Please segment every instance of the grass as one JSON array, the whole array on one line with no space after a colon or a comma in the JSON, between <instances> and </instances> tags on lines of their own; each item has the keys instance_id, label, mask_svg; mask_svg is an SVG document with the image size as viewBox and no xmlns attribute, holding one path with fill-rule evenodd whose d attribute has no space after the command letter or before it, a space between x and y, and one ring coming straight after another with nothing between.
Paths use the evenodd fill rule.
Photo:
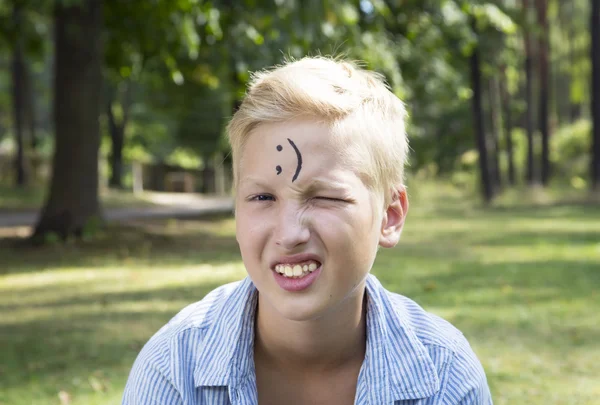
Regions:
<instances>
[{"instance_id":1,"label":"grass","mask_svg":"<svg viewBox=\"0 0 600 405\"><path fill-rule=\"evenodd\" d=\"M448 319L464 332L485 367L496 404L594 404L600 395L600 206L577 203L533 205L517 200L489 210L477 207L459 191L448 186L415 186L409 218L399 248L381 251L373 271L388 288L413 298L427 309ZM235 242L233 220L227 217L200 220L139 222L107 229L94 243L79 245L54 245L26 252L0 241L0 405L41 404L118 404L132 362L147 339L183 306L198 300L217 285L242 278L245 274Z\"/></svg>"},{"instance_id":2,"label":"grass","mask_svg":"<svg viewBox=\"0 0 600 405\"><path fill-rule=\"evenodd\" d=\"M43 206L47 190L41 187L28 187L21 189L10 187L0 184L0 211L26 211L37 210ZM103 189L100 195L102 200L103 206L111 208L138 206L148 206L153 204L145 198L148 193L143 193L136 195L129 191L121 190Z\"/></svg>"}]
</instances>

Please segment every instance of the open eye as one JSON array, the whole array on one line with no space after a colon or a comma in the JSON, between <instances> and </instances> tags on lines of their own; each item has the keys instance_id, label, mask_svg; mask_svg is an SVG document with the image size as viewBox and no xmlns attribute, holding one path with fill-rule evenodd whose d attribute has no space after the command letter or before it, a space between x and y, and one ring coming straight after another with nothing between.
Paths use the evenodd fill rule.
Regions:
<instances>
[{"instance_id":1,"label":"open eye","mask_svg":"<svg viewBox=\"0 0 600 405\"><path fill-rule=\"evenodd\" d=\"M274 201L274 197L272 195L268 194L259 194L252 196L248 199L251 201Z\"/></svg>"}]
</instances>

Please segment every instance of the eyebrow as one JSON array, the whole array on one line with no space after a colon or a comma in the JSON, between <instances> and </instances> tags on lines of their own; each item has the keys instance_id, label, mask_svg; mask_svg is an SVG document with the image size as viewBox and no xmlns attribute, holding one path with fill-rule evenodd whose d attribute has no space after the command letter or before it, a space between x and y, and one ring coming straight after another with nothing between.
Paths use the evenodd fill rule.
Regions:
<instances>
[{"instance_id":1,"label":"eyebrow","mask_svg":"<svg viewBox=\"0 0 600 405\"><path fill-rule=\"evenodd\" d=\"M298 184L294 184L295 188L302 189L302 191L308 194L314 193L321 190L331 190L349 193L351 188L345 183L321 178L313 178L311 182L307 186L302 186ZM240 184L255 186L271 189L272 185L260 178L252 176L248 176L240 179Z\"/></svg>"},{"instance_id":2,"label":"eyebrow","mask_svg":"<svg viewBox=\"0 0 600 405\"><path fill-rule=\"evenodd\" d=\"M262 187L266 187L270 188L271 186L261 178L251 176L247 176L240 179L239 182L240 185L252 185Z\"/></svg>"},{"instance_id":3,"label":"eyebrow","mask_svg":"<svg viewBox=\"0 0 600 405\"><path fill-rule=\"evenodd\" d=\"M325 179L315 178L306 188L306 193L314 193L314 192L326 189L343 192L349 192L350 188L344 183L336 181L333 181Z\"/></svg>"}]
</instances>

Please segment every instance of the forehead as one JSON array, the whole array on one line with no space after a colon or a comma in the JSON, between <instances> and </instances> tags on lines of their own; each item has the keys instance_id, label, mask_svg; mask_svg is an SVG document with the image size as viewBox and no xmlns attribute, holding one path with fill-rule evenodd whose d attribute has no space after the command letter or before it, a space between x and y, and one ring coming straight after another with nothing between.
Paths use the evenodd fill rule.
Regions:
<instances>
[{"instance_id":1,"label":"forehead","mask_svg":"<svg viewBox=\"0 0 600 405\"><path fill-rule=\"evenodd\" d=\"M249 136L239 158L238 187L249 191L255 186L279 189L283 187L290 190L303 193L321 189L337 190L341 192L353 194L368 194L377 204L382 197L381 192L370 187L364 172L366 164L364 159L356 158L357 153L364 154L345 139L336 138L328 125L312 121L297 121L288 123L264 124L253 131ZM302 167L298 178L294 181L294 175L298 167L298 158L294 146L301 155ZM277 174L279 165L282 173Z\"/></svg>"},{"instance_id":2,"label":"forehead","mask_svg":"<svg viewBox=\"0 0 600 405\"><path fill-rule=\"evenodd\" d=\"M330 126L325 123L309 120L295 120L293 121L278 123L268 123L262 124L257 127L249 134L245 144L245 149L268 146L274 143L281 144L288 138L292 138L297 145L305 148L303 149L317 147L315 148L329 147L332 142L332 135L330 130Z\"/></svg>"},{"instance_id":3,"label":"forehead","mask_svg":"<svg viewBox=\"0 0 600 405\"><path fill-rule=\"evenodd\" d=\"M312 121L291 121L293 122L263 124L250 133L240 154L240 162L241 177L243 177L244 171L255 170L265 167L272 168L275 175L277 166L281 166L282 172L287 166L288 171L293 169L294 174L299 167L302 173L318 166L324 169L327 165L329 169L334 166L339 167L343 160L341 151L334 144L329 126L323 123Z\"/></svg>"},{"instance_id":4,"label":"forehead","mask_svg":"<svg viewBox=\"0 0 600 405\"><path fill-rule=\"evenodd\" d=\"M360 170L361 165L353 159L349 159L348 149L331 130L330 125L313 121L299 121L282 123L264 124L255 129L249 136L239 156L238 173L238 187L249 186L260 179L259 183L275 187L286 186L298 191L328 184L353 188L355 186L365 186Z\"/></svg>"}]
</instances>

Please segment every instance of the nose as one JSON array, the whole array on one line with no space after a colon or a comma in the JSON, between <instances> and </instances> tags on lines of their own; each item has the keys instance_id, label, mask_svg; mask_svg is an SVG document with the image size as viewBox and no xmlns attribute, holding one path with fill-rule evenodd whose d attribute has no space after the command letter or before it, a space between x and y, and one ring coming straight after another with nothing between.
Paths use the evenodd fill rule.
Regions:
<instances>
[{"instance_id":1,"label":"nose","mask_svg":"<svg viewBox=\"0 0 600 405\"><path fill-rule=\"evenodd\" d=\"M302 209L297 204L291 203L281 204L279 211L277 214L275 234L275 243L279 246L290 251L299 246L307 243L310 237L310 231L307 225L307 219Z\"/></svg>"}]
</instances>

